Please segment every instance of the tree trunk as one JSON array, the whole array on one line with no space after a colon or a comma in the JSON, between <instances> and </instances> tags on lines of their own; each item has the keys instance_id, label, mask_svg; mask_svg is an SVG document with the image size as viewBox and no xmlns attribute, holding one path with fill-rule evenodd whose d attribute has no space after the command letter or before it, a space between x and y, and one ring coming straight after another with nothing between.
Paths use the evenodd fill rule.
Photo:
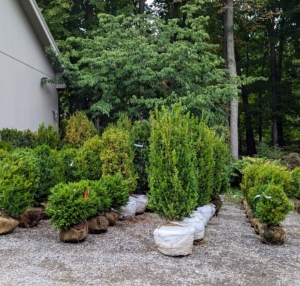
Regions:
<instances>
[{"instance_id":1,"label":"tree trunk","mask_svg":"<svg viewBox=\"0 0 300 286\"><path fill-rule=\"evenodd\" d=\"M225 28L224 26L227 49L226 57L228 70L229 70L229 74L230 78L237 77L236 66L234 48L234 43L233 20L234 15L233 10L233 0L227 0L226 19ZM238 157L238 117L238 95L236 90L233 98L230 103L230 124L231 146L231 154L237 161Z\"/></svg>"},{"instance_id":2,"label":"tree trunk","mask_svg":"<svg viewBox=\"0 0 300 286\"><path fill-rule=\"evenodd\" d=\"M255 154L256 154L255 140L254 137L252 121L251 115L248 110L247 111L249 105L248 98L248 92L245 86L242 86L242 96L243 102L245 106L245 110L246 128L246 139L247 151L247 155L251 156L251 157Z\"/></svg>"},{"instance_id":3,"label":"tree trunk","mask_svg":"<svg viewBox=\"0 0 300 286\"><path fill-rule=\"evenodd\" d=\"M92 20L93 16L93 6L89 4L87 4L86 7L85 11L86 13L86 18L88 21Z\"/></svg>"},{"instance_id":4,"label":"tree trunk","mask_svg":"<svg viewBox=\"0 0 300 286\"><path fill-rule=\"evenodd\" d=\"M179 1L178 3L177 1L173 3L173 18L178 18L179 12L178 14L179 10Z\"/></svg>"},{"instance_id":5,"label":"tree trunk","mask_svg":"<svg viewBox=\"0 0 300 286\"><path fill-rule=\"evenodd\" d=\"M144 14L145 8L145 0L140 0L139 3L139 14Z\"/></svg>"},{"instance_id":6,"label":"tree trunk","mask_svg":"<svg viewBox=\"0 0 300 286\"><path fill-rule=\"evenodd\" d=\"M272 16L271 22L269 26L269 35L270 61L270 65L272 89L272 135L273 145L276 145L278 142L278 131L277 120L278 122L277 113L277 93L276 66L276 61L275 40L275 15ZM271 7L273 14L275 11L274 7Z\"/></svg>"}]
</instances>

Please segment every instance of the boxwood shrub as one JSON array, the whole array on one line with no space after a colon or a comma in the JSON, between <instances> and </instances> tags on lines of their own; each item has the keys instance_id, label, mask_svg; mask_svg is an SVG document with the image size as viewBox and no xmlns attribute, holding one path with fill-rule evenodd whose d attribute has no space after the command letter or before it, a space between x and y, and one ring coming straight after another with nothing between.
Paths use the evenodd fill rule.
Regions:
<instances>
[{"instance_id":1,"label":"boxwood shrub","mask_svg":"<svg viewBox=\"0 0 300 286\"><path fill-rule=\"evenodd\" d=\"M7 155L4 159L0 161L0 212L2 216L6 216L17 217L25 211L30 206L34 203L34 197L38 187L40 171L39 172L38 160L31 149L16 149L12 152L7 154Z\"/></svg>"},{"instance_id":2,"label":"boxwood shrub","mask_svg":"<svg viewBox=\"0 0 300 286\"><path fill-rule=\"evenodd\" d=\"M74 225L88 218L89 218L109 209L111 202L106 190L101 185L99 181L83 180L77 183L69 183L67 184L61 183L52 188L48 201L49 205L46 209L46 213L50 216L50 221L54 227L60 230L65 230Z\"/></svg>"},{"instance_id":3,"label":"boxwood shrub","mask_svg":"<svg viewBox=\"0 0 300 286\"><path fill-rule=\"evenodd\" d=\"M56 150L51 150L48 145L42 145L34 148L34 154L37 158L38 162L38 166L40 170L40 174L39 185L35 194L35 204L37 205L43 202L46 202L50 193L50 189L60 182L65 182L64 170L64 166L63 162L61 158Z\"/></svg>"},{"instance_id":4,"label":"boxwood shrub","mask_svg":"<svg viewBox=\"0 0 300 286\"><path fill-rule=\"evenodd\" d=\"M110 208L108 209L109 211L111 207L112 208L116 210L120 209L120 207L125 206L128 201L130 193L130 190L127 182L120 173L118 173L114 175L109 175L103 176L100 180L100 184L107 192L111 202Z\"/></svg>"}]
</instances>

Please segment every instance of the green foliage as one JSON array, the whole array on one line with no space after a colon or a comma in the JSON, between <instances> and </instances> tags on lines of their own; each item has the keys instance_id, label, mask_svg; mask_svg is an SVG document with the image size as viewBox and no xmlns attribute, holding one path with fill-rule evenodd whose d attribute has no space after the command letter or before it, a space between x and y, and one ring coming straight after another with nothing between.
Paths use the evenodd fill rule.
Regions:
<instances>
[{"instance_id":1,"label":"green foliage","mask_svg":"<svg viewBox=\"0 0 300 286\"><path fill-rule=\"evenodd\" d=\"M256 186L260 186L272 183L277 186L281 186L285 192L289 195L291 190L291 179L288 172L285 167L279 166L280 165L275 165L270 162L257 161L255 164L249 165L243 169L243 175L242 182L240 185L242 191L245 197L248 198L248 194L252 187Z\"/></svg>"},{"instance_id":2,"label":"green foliage","mask_svg":"<svg viewBox=\"0 0 300 286\"><path fill-rule=\"evenodd\" d=\"M73 148L64 148L58 152L64 164L66 182L77 182L81 180L87 180L85 179L94 180L98 180L101 176L101 163L98 156L92 151L88 149L84 148L77 149Z\"/></svg>"},{"instance_id":3,"label":"green foliage","mask_svg":"<svg viewBox=\"0 0 300 286\"><path fill-rule=\"evenodd\" d=\"M279 161L272 161L266 158L258 158L246 157L242 157L242 159L236 161L232 161L230 168L230 181L231 185L235 187L240 185L240 184L242 180L243 169L250 165L254 164L259 163L269 162L275 165L279 165Z\"/></svg>"},{"instance_id":4,"label":"green foliage","mask_svg":"<svg viewBox=\"0 0 300 286\"><path fill-rule=\"evenodd\" d=\"M78 183L67 183L69 184L60 183L51 189L51 194L49 197L49 205L46 210L46 212L50 217L50 221L56 229L64 230L86 219L96 215L108 209L110 205L110 200L105 189L104 190L98 181L83 180Z\"/></svg>"},{"instance_id":5,"label":"green foliage","mask_svg":"<svg viewBox=\"0 0 300 286\"><path fill-rule=\"evenodd\" d=\"M290 201L287 197L281 185L276 185L273 183L269 183L271 184L265 185L264 192L255 200L259 200L256 204L255 213L257 217L261 222L271 225L277 226L280 221L284 220L287 213L293 209L293 207Z\"/></svg>"},{"instance_id":6,"label":"green foliage","mask_svg":"<svg viewBox=\"0 0 300 286\"><path fill-rule=\"evenodd\" d=\"M66 128L68 124L68 120L67 119L63 119L61 120L60 121L59 128L59 132L60 142L63 142L66 135Z\"/></svg>"},{"instance_id":7,"label":"green foliage","mask_svg":"<svg viewBox=\"0 0 300 286\"><path fill-rule=\"evenodd\" d=\"M97 135L93 137L84 142L83 148L88 149L89 149L95 153L96 155L100 156L101 146L101 144L100 137Z\"/></svg>"},{"instance_id":8,"label":"green foliage","mask_svg":"<svg viewBox=\"0 0 300 286\"><path fill-rule=\"evenodd\" d=\"M65 66L64 71L60 80L64 80L70 90L76 90L77 97L88 98L93 104L88 112L94 117L99 117L101 122L106 124L116 120L120 114L126 113L130 118L138 118L142 115L147 119L150 110L159 105L171 105L180 98L186 109L199 116L203 111L209 116L211 121L224 123L224 113L223 104L229 100L236 89L226 78L223 60L215 53L218 46L210 44L209 37L205 30L208 18L204 17L197 17L195 13L199 6L194 5L185 8L185 26L178 25L178 19L170 19L166 22L158 17L147 14L134 16L99 14L99 26L88 38L72 37L67 39L66 44L69 48L64 57L57 59ZM54 82L50 78L47 82Z\"/></svg>"},{"instance_id":9,"label":"green foliage","mask_svg":"<svg viewBox=\"0 0 300 286\"><path fill-rule=\"evenodd\" d=\"M57 151L53 150L52 151L48 145L42 145L34 148L34 153L38 161L38 165L40 170L40 174L39 185L35 194L35 204L37 205L43 202L47 202L48 197L50 193L50 189L60 182L65 182L64 171L64 165L62 160Z\"/></svg>"},{"instance_id":10,"label":"green foliage","mask_svg":"<svg viewBox=\"0 0 300 286\"><path fill-rule=\"evenodd\" d=\"M128 184L128 182L124 179L120 173L118 173L114 175L109 175L103 176L100 180L100 184L107 192L111 202L111 208L118 210L128 202L130 191ZM111 209L106 209L109 210Z\"/></svg>"},{"instance_id":11,"label":"green foliage","mask_svg":"<svg viewBox=\"0 0 300 286\"><path fill-rule=\"evenodd\" d=\"M36 139L36 146L44 145L48 145L51 149L57 149L59 145L59 134L57 130L51 125L47 125L49 126L47 128L44 123L43 123L39 125L38 131Z\"/></svg>"},{"instance_id":12,"label":"green foliage","mask_svg":"<svg viewBox=\"0 0 300 286\"><path fill-rule=\"evenodd\" d=\"M149 142L148 142L150 135L151 126L148 120L139 120L134 122L132 128L131 132L134 144L141 145L134 147L134 164L135 170L138 175L137 187L136 192L145 194L149 190L148 183L148 175L146 170L149 165Z\"/></svg>"},{"instance_id":13,"label":"green foliage","mask_svg":"<svg viewBox=\"0 0 300 286\"><path fill-rule=\"evenodd\" d=\"M290 197L294 197L298 199L300 199L300 167L298 167L290 171L291 180L291 184Z\"/></svg>"},{"instance_id":14,"label":"green foliage","mask_svg":"<svg viewBox=\"0 0 300 286\"><path fill-rule=\"evenodd\" d=\"M257 152L256 157L265 158L273 160L277 160L282 158L283 155L282 150L278 145L272 146L270 146L266 143L262 141L256 146Z\"/></svg>"},{"instance_id":15,"label":"green foliage","mask_svg":"<svg viewBox=\"0 0 300 286\"><path fill-rule=\"evenodd\" d=\"M195 119L191 127L191 131L192 137L189 139L194 143L193 149L195 153L193 159L195 164L196 176L198 188L198 206L202 206L209 203L213 192L214 172L215 165L214 150L215 135L212 130L208 128L205 121L199 121Z\"/></svg>"},{"instance_id":16,"label":"green foliage","mask_svg":"<svg viewBox=\"0 0 300 286\"><path fill-rule=\"evenodd\" d=\"M151 117L151 133L149 141L150 143L149 166L148 171L150 192L149 193L149 207L159 216L171 220L181 220L190 214L196 206L198 197L197 190L198 187L194 163L195 153L193 149L193 143L191 140L190 127L191 119L189 114L183 115L181 104L172 105L172 110L170 111L163 107L160 112L157 107Z\"/></svg>"},{"instance_id":17,"label":"green foliage","mask_svg":"<svg viewBox=\"0 0 300 286\"><path fill-rule=\"evenodd\" d=\"M103 133L101 137L101 147L100 156L102 164L102 176L110 175L114 175L120 172L126 181L127 180L131 193L136 189L136 184L137 176L134 171L134 165L133 163L134 155L132 147L130 133L122 128L114 126L109 126Z\"/></svg>"},{"instance_id":18,"label":"green foliage","mask_svg":"<svg viewBox=\"0 0 300 286\"><path fill-rule=\"evenodd\" d=\"M3 128L0 132L0 136L1 140L9 143L15 148L35 148L36 134L27 129L28 130L23 131L19 131L16 129Z\"/></svg>"},{"instance_id":19,"label":"green foliage","mask_svg":"<svg viewBox=\"0 0 300 286\"><path fill-rule=\"evenodd\" d=\"M223 193L227 193L229 189L230 185L229 179L230 175L230 164L231 158L230 153L229 146L226 142L225 136L219 136L215 135L213 144L214 156L213 161L214 159L215 165L213 171L213 185L212 194L213 196L217 196Z\"/></svg>"},{"instance_id":20,"label":"green foliage","mask_svg":"<svg viewBox=\"0 0 300 286\"><path fill-rule=\"evenodd\" d=\"M300 158L298 153L289 153L289 154L281 158L281 164L286 166L288 170L292 170L298 167L300 167Z\"/></svg>"},{"instance_id":21,"label":"green foliage","mask_svg":"<svg viewBox=\"0 0 300 286\"><path fill-rule=\"evenodd\" d=\"M12 151L14 149L12 145L9 143L4 141L0 141L0 149L4 150L8 152Z\"/></svg>"},{"instance_id":22,"label":"green foliage","mask_svg":"<svg viewBox=\"0 0 300 286\"><path fill-rule=\"evenodd\" d=\"M8 152L6 150L2 149L0 149L0 162L2 160L7 156Z\"/></svg>"},{"instance_id":23,"label":"green foliage","mask_svg":"<svg viewBox=\"0 0 300 286\"><path fill-rule=\"evenodd\" d=\"M72 147L77 148L83 146L84 142L91 138L97 134L97 131L93 123L89 120L85 114L85 113L77 111L74 115L71 116L66 127L66 134L64 139L66 143L71 145Z\"/></svg>"},{"instance_id":24,"label":"green foliage","mask_svg":"<svg viewBox=\"0 0 300 286\"><path fill-rule=\"evenodd\" d=\"M0 212L2 216L18 217L22 213L30 206L34 203L34 196L38 188L39 176L38 160L34 155L32 150L28 149L16 149L8 154L4 159L0 161Z\"/></svg>"}]
</instances>

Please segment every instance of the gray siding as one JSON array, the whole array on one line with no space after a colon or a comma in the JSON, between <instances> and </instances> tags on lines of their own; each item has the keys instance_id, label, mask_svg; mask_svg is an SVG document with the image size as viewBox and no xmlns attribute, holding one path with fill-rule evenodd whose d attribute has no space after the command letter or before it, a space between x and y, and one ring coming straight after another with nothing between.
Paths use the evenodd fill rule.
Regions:
<instances>
[{"instance_id":1,"label":"gray siding","mask_svg":"<svg viewBox=\"0 0 300 286\"><path fill-rule=\"evenodd\" d=\"M44 48L40 42L25 14L19 4L19 0L0 0L0 130L4 127L22 130L28 129L36 131L40 123L45 122L46 125L51 124L55 126L58 122L54 119L52 110L58 110L58 95L55 85L50 85L40 86L41 78L45 76L55 78L55 73L50 64L49 60L45 57Z\"/></svg>"}]
</instances>

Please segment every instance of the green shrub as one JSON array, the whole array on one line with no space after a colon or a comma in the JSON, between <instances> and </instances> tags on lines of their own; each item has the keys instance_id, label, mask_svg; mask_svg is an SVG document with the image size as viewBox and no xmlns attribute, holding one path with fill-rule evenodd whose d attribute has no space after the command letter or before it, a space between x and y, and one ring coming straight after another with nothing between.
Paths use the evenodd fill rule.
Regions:
<instances>
[{"instance_id":1,"label":"green shrub","mask_svg":"<svg viewBox=\"0 0 300 286\"><path fill-rule=\"evenodd\" d=\"M289 153L288 155L284 156L281 160L281 164L287 167L288 170L292 170L298 167L300 167L300 159L299 154L295 153Z\"/></svg>"},{"instance_id":2,"label":"green shrub","mask_svg":"<svg viewBox=\"0 0 300 286\"><path fill-rule=\"evenodd\" d=\"M34 149L34 153L38 160L38 165L40 170L40 174L39 185L37 190L35 194L35 204L39 204L43 202L46 202L50 193L50 189L60 182L65 182L64 171L64 165L60 156L57 151L51 150L49 146L45 145L41 145Z\"/></svg>"},{"instance_id":3,"label":"green shrub","mask_svg":"<svg viewBox=\"0 0 300 286\"><path fill-rule=\"evenodd\" d=\"M291 180L291 184L290 197L294 197L298 199L300 199L300 167L298 167L294 169L290 172Z\"/></svg>"},{"instance_id":4,"label":"green shrub","mask_svg":"<svg viewBox=\"0 0 300 286\"><path fill-rule=\"evenodd\" d=\"M215 165L213 171L214 172L213 177L213 187L212 194L214 197L218 196L223 193L227 193L230 187L230 178L229 180L230 174L230 163L231 159L229 146L226 142L225 140L225 136L221 136L221 137L215 135L213 145L214 155L214 159Z\"/></svg>"},{"instance_id":5,"label":"green shrub","mask_svg":"<svg viewBox=\"0 0 300 286\"><path fill-rule=\"evenodd\" d=\"M0 141L0 161L4 159L7 155L8 153L14 149L12 145L9 143L4 141Z\"/></svg>"},{"instance_id":6,"label":"green shrub","mask_svg":"<svg viewBox=\"0 0 300 286\"><path fill-rule=\"evenodd\" d=\"M86 148L80 148L77 156L75 159L75 164L79 164L82 174L82 178L81 179L95 180L99 180L101 177L101 162L99 156L91 150Z\"/></svg>"},{"instance_id":7,"label":"green shrub","mask_svg":"<svg viewBox=\"0 0 300 286\"><path fill-rule=\"evenodd\" d=\"M49 205L46 210L46 212L50 217L50 221L54 226L56 228L60 230L64 230L86 219L96 215L108 209L111 203L106 191L100 184L99 182L95 181L82 180L80 183L67 183L69 184L60 183L51 189L51 194L48 201Z\"/></svg>"},{"instance_id":8,"label":"green shrub","mask_svg":"<svg viewBox=\"0 0 300 286\"><path fill-rule=\"evenodd\" d=\"M100 159L101 144L100 137L97 135L93 137L84 142L83 148L89 149L95 153L99 158Z\"/></svg>"},{"instance_id":9,"label":"green shrub","mask_svg":"<svg viewBox=\"0 0 300 286\"><path fill-rule=\"evenodd\" d=\"M23 131L19 131L15 129L14 129L5 128L0 131L0 137L2 141L5 141L9 143L15 148L35 148L36 134L27 129L28 130Z\"/></svg>"},{"instance_id":10,"label":"green shrub","mask_svg":"<svg viewBox=\"0 0 300 286\"><path fill-rule=\"evenodd\" d=\"M256 216L260 221L269 225L278 226L279 222L285 219L286 214L293 209L293 207L290 201L287 197L281 185L276 185L272 183L267 185L264 191L257 200L255 212Z\"/></svg>"},{"instance_id":11,"label":"green shrub","mask_svg":"<svg viewBox=\"0 0 300 286\"><path fill-rule=\"evenodd\" d=\"M6 150L2 149L0 149L0 161L4 159L8 154L8 152Z\"/></svg>"},{"instance_id":12,"label":"green shrub","mask_svg":"<svg viewBox=\"0 0 300 286\"><path fill-rule=\"evenodd\" d=\"M195 158L194 156L196 174L198 189L198 200L197 202L198 206L202 206L210 202L213 190L214 172L215 164L214 151L215 135L213 131L208 128L205 121L198 122L198 118L193 118L193 124L191 130L192 139L190 139L194 144L193 148L195 152Z\"/></svg>"},{"instance_id":13,"label":"green shrub","mask_svg":"<svg viewBox=\"0 0 300 286\"><path fill-rule=\"evenodd\" d=\"M4 141L0 141L0 149L4 150L8 152L12 151L14 149L12 145L9 143Z\"/></svg>"},{"instance_id":14,"label":"green shrub","mask_svg":"<svg viewBox=\"0 0 300 286\"><path fill-rule=\"evenodd\" d=\"M137 176L134 171L134 166L133 161L134 157L133 148L131 142L130 133L122 128L111 126L110 125L103 133L101 137L101 146L100 157L102 165L102 176L110 175L114 175L117 173L121 173L125 180L127 180L131 193L136 189L137 182Z\"/></svg>"},{"instance_id":15,"label":"green shrub","mask_svg":"<svg viewBox=\"0 0 300 286\"><path fill-rule=\"evenodd\" d=\"M66 129L68 122L68 120L66 119L62 119L61 121L60 119L59 126L59 131L60 143L63 142L66 135Z\"/></svg>"},{"instance_id":16,"label":"green shrub","mask_svg":"<svg viewBox=\"0 0 300 286\"><path fill-rule=\"evenodd\" d=\"M120 173L118 173L114 175L107 175L101 178L100 180L100 184L107 192L111 202L111 208L118 210L121 208L119 207L125 206L128 201L130 193L129 191L128 182L124 179ZM111 209L106 209L109 210Z\"/></svg>"},{"instance_id":17,"label":"green shrub","mask_svg":"<svg viewBox=\"0 0 300 286\"><path fill-rule=\"evenodd\" d=\"M37 191L39 179L39 175L38 160L34 155L32 150L28 149L16 149L5 157L0 163L0 212L2 216L6 216L17 217L24 212L27 208L33 204L35 192Z\"/></svg>"},{"instance_id":18,"label":"green shrub","mask_svg":"<svg viewBox=\"0 0 300 286\"><path fill-rule=\"evenodd\" d=\"M266 143L262 141L256 147L257 153L255 156L255 157L271 159L272 160L276 160L281 159L282 155L283 157L282 149L278 145L272 146L270 146Z\"/></svg>"},{"instance_id":19,"label":"green shrub","mask_svg":"<svg viewBox=\"0 0 300 286\"><path fill-rule=\"evenodd\" d=\"M77 149L73 148L64 148L58 152L63 162L64 166L65 176L66 182L77 182L81 180L96 180L100 179L101 175L101 163L98 156L92 151L88 149L84 148Z\"/></svg>"},{"instance_id":20,"label":"green shrub","mask_svg":"<svg viewBox=\"0 0 300 286\"><path fill-rule=\"evenodd\" d=\"M279 166L280 165L275 165L271 162L256 161L256 163L249 165L243 169L243 175L242 182L240 186L242 190L245 197L247 198L249 190L256 185L263 185L271 183L282 186L285 192L289 195L291 184L290 186L291 179L288 172L285 167Z\"/></svg>"},{"instance_id":21,"label":"green shrub","mask_svg":"<svg viewBox=\"0 0 300 286\"><path fill-rule=\"evenodd\" d=\"M59 145L59 134L57 130L51 125L47 125L49 126L47 128L44 123L40 124L39 126L36 141L36 145L38 146L43 145L47 145L52 149L57 149Z\"/></svg>"},{"instance_id":22,"label":"green shrub","mask_svg":"<svg viewBox=\"0 0 300 286\"><path fill-rule=\"evenodd\" d=\"M148 175L146 170L149 165L149 141L151 126L148 120L144 120L134 121L131 131L133 142L140 146L134 146L134 164L135 170L138 176L137 187L136 192L144 194L148 192L149 188L148 183Z\"/></svg>"},{"instance_id":23,"label":"green shrub","mask_svg":"<svg viewBox=\"0 0 300 286\"><path fill-rule=\"evenodd\" d=\"M193 148L193 144L191 140L190 127L191 119L189 114L183 115L181 105L175 104L170 112L163 107L161 111L156 110L151 116L151 130L150 141L149 166L148 171L150 192L149 190L149 207L160 217L170 220L181 220L192 212L196 206L198 197L197 190L197 182L194 163L195 154Z\"/></svg>"},{"instance_id":24,"label":"green shrub","mask_svg":"<svg viewBox=\"0 0 300 286\"><path fill-rule=\"evenodd\" d=\"M74 115L71 116L67 124L66 129L66 134L64 139L66 143L71 145L72 147L77 148L83 146L84 142L93 137L97 134L97 131L93 124L87 117L83 112L76 111Z\"/></svg>"}]
</instances>

